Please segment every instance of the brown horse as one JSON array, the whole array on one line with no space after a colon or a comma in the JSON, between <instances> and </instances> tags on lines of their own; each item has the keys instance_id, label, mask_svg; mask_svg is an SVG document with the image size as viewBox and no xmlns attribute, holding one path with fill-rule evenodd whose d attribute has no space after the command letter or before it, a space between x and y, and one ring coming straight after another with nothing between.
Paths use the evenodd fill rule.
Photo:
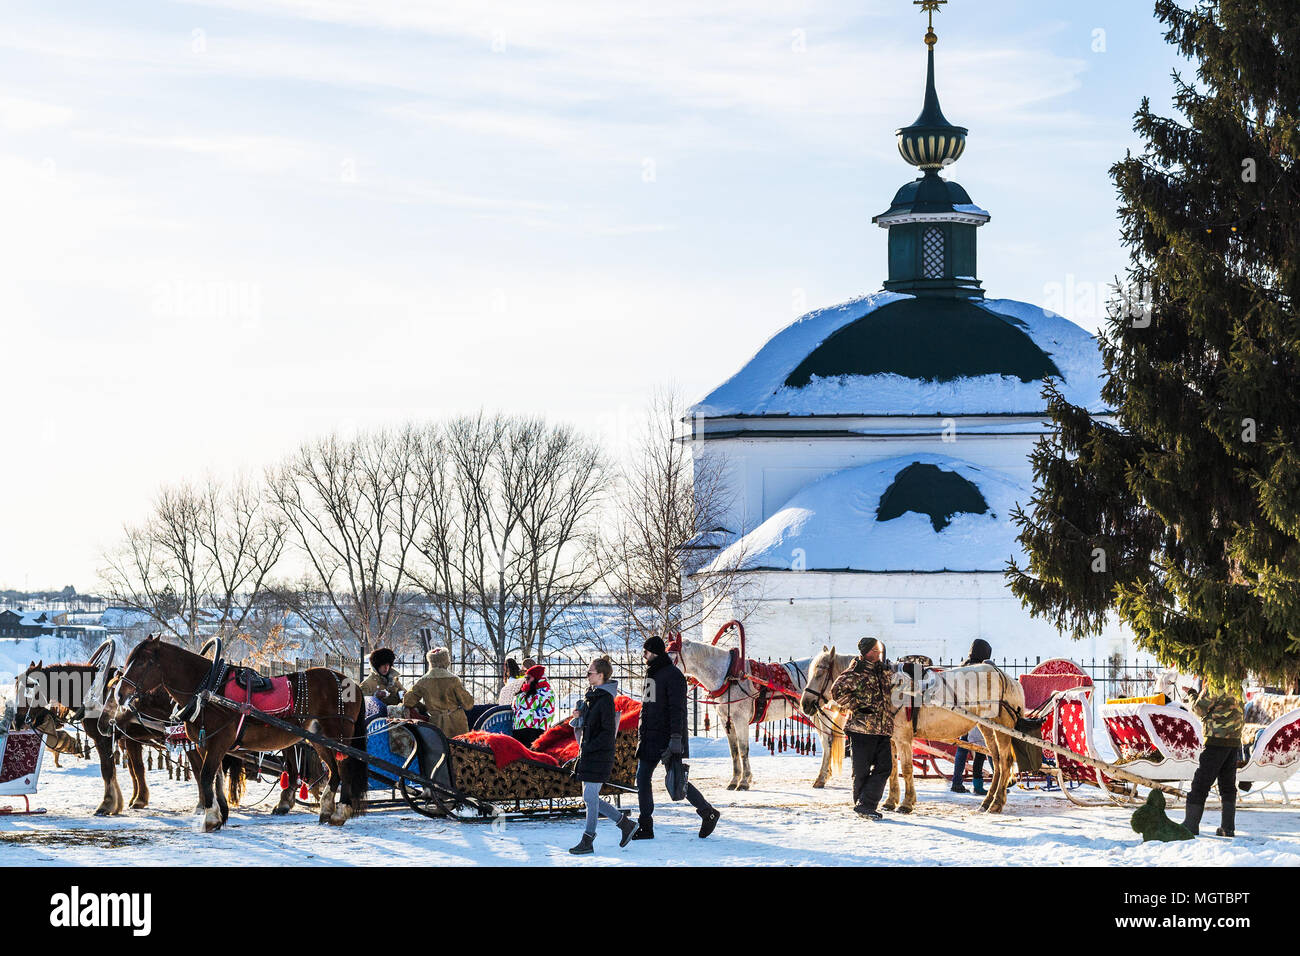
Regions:
<instances>
[{"instance_id":1,"label":"brown horse","mask_svg":"<svg viewBox=\"0 0 1300 956\"><path fill-rule=\"evenodd\" d=\"M94 812L96 816L119 815L126 808L145 809L150 797L143 752L146 745L165 752L165 733L159 729L168 719L174 707L171 699L162 691L141 695L134 714L117 714L112 700L103 690L111 690L118 668L76 663L47 665L32 661L20 679L20 699L25 703L18 726L31 727L51 739L67 738L65 726L78 726L95 747L104 784L104 797ZM237 803L243 786L243 764L232 759L223 769L223 779L218 781L220 801L226 802L225 779L229 781L229 800ZM118 784L115 746L125 755L132 784L131 800L127 803ZM198 774L198 765L191 756L191 771Z\"/></svg>"},{"instance_id":2,"label":"brown horse","mask_svg":"<svg viewBox=\"0 0 1300 956\"><path fill-rule=\"evenodd\" d=\"M913 779L913 738L952 742L977 724L948 708L952 706L1011 730L1023 712L1025 702L1021 685L992 664L978 664L929 673L917 687L907 670L896 669L892 679L894 719L891 743L893 755L889 796L883 808L909 813L917 802ZM830 703L837 718L843 711L829 699L832 685L848 666L832 647L813 658L801 704L806 713L813 713ZM984 737L992 754L993 779L980 810L998 813L1004 808L1014 760L1011 736L984 727ZM899 773L906 784L900 801ZM914 729L911 711L916 708Z\"/></svg>"},{"instance_id":3,"label":"brown horse","mask_svg":"<svg viewBox=\"0 0 1300 956\"><path fill-rule=\"evenodd\" d=\"M228 812L214 803L214 782L224 757L235 748L256 752L284 751L303 737L267 724L232 707L205 700L201 692L216 666L216 661L152 637L137 645L128 656L118 680L118 696L124 688L131 694L125 705L129 710L138 696L162 689L180 707L188 739L196 743L201 765L198 782L205 832L217 830L227 820ZM293 713L278 715L288 723L364 750L363 701L358 685L349 678L325 668L314 668L287 676L295 689ZM360 814L366 786L366 764L351 757L339 761L333 748L310 743L329 772L328 788L322 791L320 821L342 826L349 817Z\"/></svg>"}]
</instances>

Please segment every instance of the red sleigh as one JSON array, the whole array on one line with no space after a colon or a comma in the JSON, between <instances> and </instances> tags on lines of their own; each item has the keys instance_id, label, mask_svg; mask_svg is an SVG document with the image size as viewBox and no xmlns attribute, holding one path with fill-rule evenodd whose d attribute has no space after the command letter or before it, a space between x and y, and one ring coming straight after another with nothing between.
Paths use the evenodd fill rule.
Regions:
<instances>
[{"instance_id":1,"label":"red sleigh","mask_svg":"<svg viewBox=\"0 0 1300 956\"><path fill-rule=\"evenodd\" d=\"M45 813L43 809L31 810L29 796L36 793L45 747L43 735L33 731L15 731L0 734L0 797L23 797L24 809L20 811L8 806L0 806L0 815Z\"/></svg>"}]
</instances>

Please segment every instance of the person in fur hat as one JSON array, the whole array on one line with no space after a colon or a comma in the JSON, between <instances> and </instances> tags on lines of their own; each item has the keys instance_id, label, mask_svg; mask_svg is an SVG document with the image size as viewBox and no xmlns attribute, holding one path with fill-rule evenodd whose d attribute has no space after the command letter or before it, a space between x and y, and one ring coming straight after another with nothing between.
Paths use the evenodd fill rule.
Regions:
<instances>
[{"instance_id":1,"label":"person in fur hat","mask_svg":"<svg viewBox=\"0 0 1300 956\"><path fill-rule=\"evenodd\" d=\"M449 738L468 733L469 728L466 711L474 705L473 697L466 689L459 678L449 670L451 659L449 649L440 647L430 650L425 657L429 668L404 696L402 702L407 707L423 707L432 722Z\"/></svg>"},{"instance_id":2,"label":"person in fur hat","mask_svg":"<svg viewBox=\"0 0 1300 956\"><path fill-rule=\"evenodd\" d=\"M380 698L385 704L392 705L401 703L405 691L399 675L393 670L395 655L391 648L377 648L370 655L371 672L361 684L362 696L372 696Z\"/></svg>"}]
</instances>

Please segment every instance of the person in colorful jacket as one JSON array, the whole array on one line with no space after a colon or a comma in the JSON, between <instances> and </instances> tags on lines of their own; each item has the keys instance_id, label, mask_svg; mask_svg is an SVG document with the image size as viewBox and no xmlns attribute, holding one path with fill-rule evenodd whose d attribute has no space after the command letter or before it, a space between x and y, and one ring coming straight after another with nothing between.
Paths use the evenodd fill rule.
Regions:
<instances>
[{"instance_id":1,"label":"person in colorful jacket","mask_svg":"<svg viewBox=\"0 0 1300 956\"><path fill-rule=\"evenodd\" d=\"M1192 711L1201 719L1204 731L1205 745L1187 797L1185 825L1194 835L1199 835L1199 825L1211 785L1217 782L1222 805L1221 824L1215 835L1230 837L1235 836L1236 780L1237 763L1240 752L1245 719L1244 704L1239 683L1219 679L1207 683L1191 704Z\"/></svg>"},{"instance_id":2,"label":"person in colorful jacket","mask_svg":"<svg viewBox=\"0 0 1300 956\"><path fill-rule=\"evenodd\" d=\"M529 748L551 724L556 712L555 697L551 686L545 678L545 666L536 664L525 671L525 680L513 701L513 723L512 736Z\"/></svg>"},{"instance_id":3,"label":"person in colorful jacket","mask_svg":"<svg viewBox=\"0 0 1300 956\"><path fill-rule=\"evenodd\" d=\"M874 638L866 637L859 642L859 655L831 687L830 696L851 713L845 727L852 751L853 796L855 812L869 820L880 820L883 816L876 810L890 773L892 761L891 739L896 708L892 704L893 673L889 663L883 659L883 646Z\"/></svg>"}]
</instances>

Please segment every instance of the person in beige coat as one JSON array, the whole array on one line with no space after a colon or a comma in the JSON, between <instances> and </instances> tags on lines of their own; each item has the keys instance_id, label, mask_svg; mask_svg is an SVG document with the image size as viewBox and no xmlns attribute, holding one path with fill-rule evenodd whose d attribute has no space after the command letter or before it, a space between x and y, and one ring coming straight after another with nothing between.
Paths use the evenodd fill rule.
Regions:
<instances>
[{"instance_id":1,"label":"person in beige coat","mask_svg":"<svg viewBox=\"0 0 1300 956\"><path fill-rule=\"evenodd\" d=\"M406 707L422 706L428 713L431 721L449 738L467 733L469 729L466 710L474 705L473 697L465 688L459 678L448 670L451 662L450 653L446 648L434 648L425 656L429 668L404 696L403 703Z\"/></svg>"}]
</instances>

